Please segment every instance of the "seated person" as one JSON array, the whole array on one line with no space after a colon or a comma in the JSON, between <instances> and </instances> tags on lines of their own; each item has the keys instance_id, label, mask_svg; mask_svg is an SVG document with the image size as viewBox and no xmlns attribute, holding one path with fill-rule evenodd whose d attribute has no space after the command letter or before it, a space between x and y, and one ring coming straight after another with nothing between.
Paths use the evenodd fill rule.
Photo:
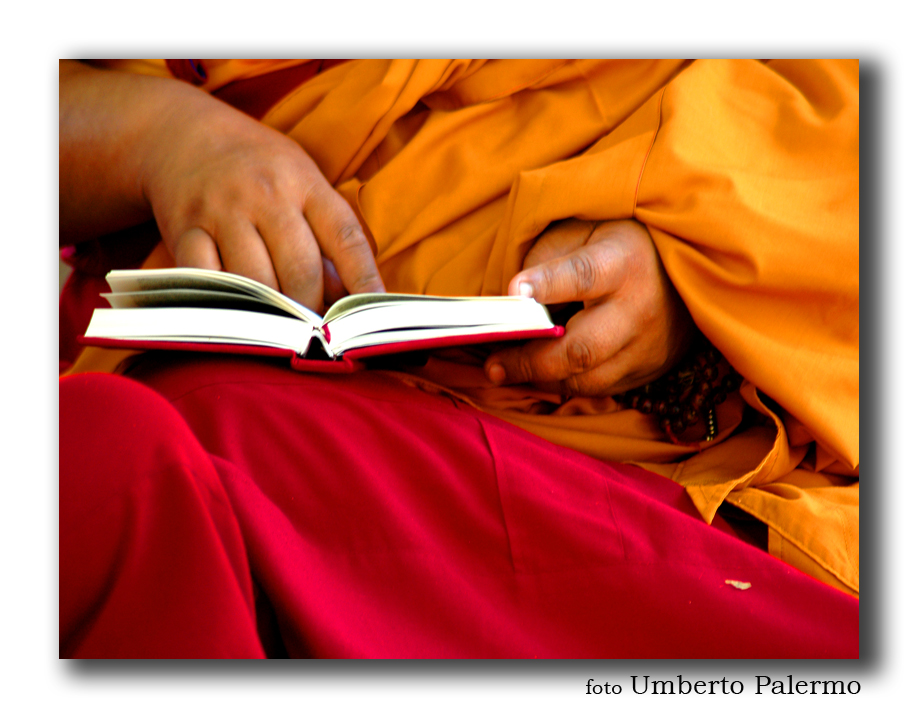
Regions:
<instances>
[{"instance_id":1,"label":"seated person","mask_svg":"<svg viewBox=\"0 0 918 718\"><path fill-rule=\"evenodd\" d=\"M70 656L563 657L856 657L858 628L858 70L857 61L176 61L61 63L60 239L77 271L61 298L63 360L73 364L61 379L61 654ZM318 311L347 292L382 291L452 295L528 295L549 306L567 329L560 339L437 352L425 362L332 377L301 375L262 359L150 353L124 361L122 352L72 349L108 267L138 263L223 269L262 281ZM152 221L146 240L130 229Z\"/></svg>"}]
</instances>

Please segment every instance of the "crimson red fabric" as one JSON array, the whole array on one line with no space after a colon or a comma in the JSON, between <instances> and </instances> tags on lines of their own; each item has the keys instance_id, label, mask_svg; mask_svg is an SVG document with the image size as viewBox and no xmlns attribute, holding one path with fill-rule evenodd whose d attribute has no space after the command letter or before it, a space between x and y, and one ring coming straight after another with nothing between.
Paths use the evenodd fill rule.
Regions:
<instances>
[{"instance_id":1,"label":"crimson red fabric","mask_svg":"<svg viewBox=\"0 0 918 718\"><path fill-rule=\"evenodd\" d=\"M233 81L215 90L213 95L257 119L261 119L270 109L286 95L293 91L315 75L347 61L343 59L331 59L323 60L315 59L253 77ZM198 86L205 84L207 80L207 72L201 61L188 59L166 59L167 69L177 78Z\"/></svg>"},{"instance_id":2,"label":"crimson red fabric","mask_svg":"<svg viewBox=\"0 0 918 718\"><path fill-rule=\"evenodd\" d=\"M99 293L110 291L104 278L94 276L75 270L68 277L62 289L59 301L59 359L61 371L72 365L83 348L78 339L86 330L95 308L108 307L108 303Z\"/></svg>"},{"instance_id":3,"label":"crimson red fabric","mask_svg":"<svg viewBox=\"0 0 918 718\"><path fill-rule=\"evenodd\" d=\"M254 118L260 119L278 102L286 95L320 72L322 68L322 60L313 60L308 62L250 78L234 81L216 90L213 94L217 97Z\"/></svg>"},{"instance_id":4,"label":"crimson red fabric","mask_svg":"<svg viewBox=\"0 0 918 718\"><path fill-rule=\"evenodd\" d=\"M148 353L135 361L126 376L79 374L60 381L60 649L62 657L135 657L572 658L853 658L858 656L858 602L699 519L681 486L633 466L609 465L554 445L446 397L418 390L383 372L315 376L251 358ZM745 591L726 581L751 583Z\"/></svg>"},{"instance_id":5,"label":"crimson red fabric","mask_svg":"<svg viewBox=\"0 0 918 718\"><path fill-rule=\"evenodd\" d=\"M183 80L197 86L203 85L207 79L207 75L203 67L200 62L192 59L167 59L165 62L168 69L178 79Z\"/></svg>"},{"instance_id":6,"label":"crimson red fabric","mask_svg":"<svg viewBox=\"0 0 918 718\"><path fill-rule=\"evenodd\" d=\"M76 339L85 332L95 308L108 307L108 302L99 294L110 291L104 276L113 268L136 268L144 261L159 241L159 235L154 221L97 239L90 240L61 248L61 260L73 269L61 291L59 299L59 358L61 372L75 361L83 347Z\"/></svg>"}]
</instances>

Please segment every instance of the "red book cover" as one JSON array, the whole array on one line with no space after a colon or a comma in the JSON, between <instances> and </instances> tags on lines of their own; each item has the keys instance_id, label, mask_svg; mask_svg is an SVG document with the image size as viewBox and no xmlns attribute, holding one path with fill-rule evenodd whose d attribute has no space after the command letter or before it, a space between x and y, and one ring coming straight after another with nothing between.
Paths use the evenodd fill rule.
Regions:
<instances>
[{"instance_id":1,"label":"red book cover","mask_svg":"<svg viewBox=\"0 0 918 718\"><path fill-rule=\"evenodd\" d=\"M404 341L359 348L346 351L336 359L308 359L297 355L294 351L282 348L230 343L164 341L144 339L121 339L81 336L79 340L81 344L109 348L149 350L176 350L278 357L289 357L292 368L298 371L334 373L350 373L365 367L362 360L378 356L484 343L559 337L564 335L564 326L555 326L544 329L502 332L484 332L474 335L428 338L415 341Z\"/></svg>"}]
</instances>

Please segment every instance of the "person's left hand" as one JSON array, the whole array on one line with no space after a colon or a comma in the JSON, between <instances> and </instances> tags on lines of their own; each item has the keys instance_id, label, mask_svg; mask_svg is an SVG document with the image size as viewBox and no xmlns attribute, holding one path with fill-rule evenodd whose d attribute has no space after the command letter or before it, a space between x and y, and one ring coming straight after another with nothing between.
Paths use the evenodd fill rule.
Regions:
<instances>
[{"instance_id":1,"label":"person's left hand","mask_svg":"<svg viewBox=\"0 0 918 718\"><path fill-rule=\"evenodd\" d=\"M572 219L550 226L537 240L524 260L524 269L509 282L509 295L531 296L544 305L583 301L584 307L567 322L565 335L559 339L536 340L492 354L485 363L486 374L494 384L531 383L563 395L607 396L620 393L658 379L677 363L689 345L696 327L665 272L646 227L634 220L594 222Z\"/></svg>"}]
</instances>

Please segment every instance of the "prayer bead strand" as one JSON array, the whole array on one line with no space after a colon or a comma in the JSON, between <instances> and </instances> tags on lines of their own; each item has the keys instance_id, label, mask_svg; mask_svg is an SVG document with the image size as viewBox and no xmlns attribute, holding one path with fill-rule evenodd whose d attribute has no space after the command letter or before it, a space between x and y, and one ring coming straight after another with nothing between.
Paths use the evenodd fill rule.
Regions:
<instances>
[{"instance_id":1,"label":"prayer bead strand","mask_svg":"<svg viewBox=\"0 0 918 718\"><path fill-rule=\"evenodd\" d=\"M723 358L720 352L703 337L697 344L693 352L668 374L639 388L628 391L615 397L623 405L647 414L655 414L658 418L660 428L675 445L702 447L703 443L712 441L718 434L715 406L724 402L728 394L738 389L743 379ZM706 425L704 442L684 442L677 437L703 419ZM722 372L724 377L716 383Z\"/></svg>"}]
</instances>

